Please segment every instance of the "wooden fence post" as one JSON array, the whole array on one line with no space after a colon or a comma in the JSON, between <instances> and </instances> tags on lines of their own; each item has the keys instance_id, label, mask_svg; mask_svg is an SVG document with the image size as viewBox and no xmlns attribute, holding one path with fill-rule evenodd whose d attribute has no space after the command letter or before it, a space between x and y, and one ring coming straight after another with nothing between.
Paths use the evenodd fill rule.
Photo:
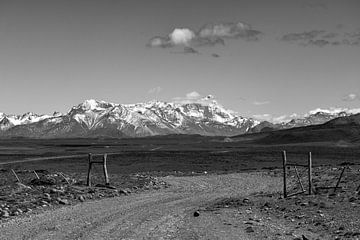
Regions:
<instances>
[{"instance_id":1,"label":"wooden fence post","mask_svg":"<svg viewBox=\"0 0 360 240\"><path fill-rule=\"evenodd\" d=\"M11 169L12 172L15 176L18 182L21 183L20 179L19 178L13 169Z\"/></svg>"},{"instance_id":2,"label":"wooden fence post","mask_svg":"<svg viewBox=\"0 0 360 240\"><path fill-rule=\"evenodd\" d=\"M286 182L287 171L286 167L287 162L286 155L286 151L284 151L282 152L283 164L283 190L284 198L287 198L287 188L286 184L287 180Z\"/></svg>"},{"instance_id":3,"label":"wooden fence post","mask_svg":"<svg viewBox=\"0 0 360 240\"><path fill-rule=\"evenodd\" d=\"M91 179L91 175L92 159L92 155L90 152L88 155L88 162L89 166L88 167L87 182L87 186L91 187L89 186L91 186L91 181L90 177Z\"/></svg>"},{"instance_id":4,"label":"wooden fence post","mask_svg":"<svg viewBox=\"0 0 360 240\"><path fill-rule=\"evenodd\" d=\"M339 178L334 189L334 194L336 192L337 188L338 188L341 181L343 175L346 168L347 167L343 167L343 169L342 170Z\"/></svg>"},{"instance_id":5,"label":"wooden fence post","mask_svg":"<svg viewBox=\"0 0 360 240\"><path fill-rule=\"evenodd\" d=\"M38 180L39 179L40 179L36 171L34 169L33 172Z\"/></svg>"},{"instance_id":6,"label":"wooden fence post","mask_svg":"<svg viewBox=\"0 0 360 240\"><path fill-rule=\"evenodd\" d=\"M106 186L107 185L109 185L109 179L107 169L106 162L107 164L107 154L104 154L103 159L103 168L105 179Z\"/></svg>"},{"instance_id":7,"label":"wooden fence post","mask_svg":"<svg viewBox=\"0 0 360 240\"><path fill-rule=\"evenodd\" d=\"M309 191L309 195L313 194L312 193L312 156L311 152L309 152L308 159L308 177Z\"/></svg>"}]
</instances>

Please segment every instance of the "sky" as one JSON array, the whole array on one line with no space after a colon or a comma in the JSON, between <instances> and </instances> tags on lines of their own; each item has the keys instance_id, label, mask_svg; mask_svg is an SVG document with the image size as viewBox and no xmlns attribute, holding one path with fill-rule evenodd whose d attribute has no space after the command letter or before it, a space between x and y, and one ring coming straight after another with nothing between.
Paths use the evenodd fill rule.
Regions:
<instances>
[{"instance_id":1,"label":"sky","mask_svg":"<svg viewBox=\"0 0 360 240\"><path fill-rule=\"evenodd\" d=\"M44 115L57 111L66 113L71 107L89 99L94 99L126 104L156 100L169 102L195 100L211 94L220 104L245 116L272 119L297 113L304 113L317 108L360 108L360 0L221 0L120 0L0 0L0 112L19 114L30 111Z\"/></svg>"}]
</instances>

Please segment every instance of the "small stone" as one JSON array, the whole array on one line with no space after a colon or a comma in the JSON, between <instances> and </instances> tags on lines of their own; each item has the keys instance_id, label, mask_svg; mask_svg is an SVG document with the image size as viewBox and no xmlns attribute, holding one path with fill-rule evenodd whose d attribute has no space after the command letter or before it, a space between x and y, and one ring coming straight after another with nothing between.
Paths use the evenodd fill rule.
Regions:
<instances>
[{"instance_id":1,"label":"small stone","mask_svg":"<svg viewBox=\"0 0 360 240\"><path fill-rule=\"evenodd\" d=\"M19 188L23 190L30 189L32 188L29 186L27 186L21 183L18 182L16 183Z\"/></svg>"},{"instance_id":2,"label":"small stone","mask_svg":"<svg viewBox=\"0 0 360 240\"><path fill-rule=\"evenodd\" d=\"M244 221L244 224L251 225L255 224L251 221Z\"/></svg>"},{"instance_id":3,"label":"small stone","mask_svg":"<svg viewBox=\"0 0 360 240\"><path fill-rule=\"evenodd\" d=\"M254 227L248 226L250 227L245 228L245 230L247 233L251 233L255 232L253 228Z\"/></svg>"},{"instance_id":4,"label":"small stone","mask_svg":"<svg viewBox=\"0 0 360 240\"><path fill-rule=\"evenodd\" d=\"M302 240L310 240L304 235L302 235Z\"/></svg>"},{"instance_id":5,"label":"small stone","mask_svg":"<svg viewBox=\"0 0 360 240\"><path fill-rule=\"evenodd\" d=\"M65 205L69 205L69 201L66 199L57 198L57 200L59 203L60 204Z\"/></svg>"},{"instance_id":6,"label":"small stone","mask_svg":"<svg viewBox=\"0 0 360 240\"><path fill-rule=\"evenodd\" d=\"M349 200L349 202L353 202L357 200L358 199L354 197L350 197Z\"/></svg>"},{"instance_id":7,"label":"small stone","mask_svg":"<svg viewBox=\"0 0 360 240\"><path fill-rule=\"evenodd\" d=\"M50 194L51 193L55 194L53 193L59 193L60 194L64 193L64 190L60 190L55 188L51 188L50 190Z\"/></svg>"},{"instance_id":8,"label":"small stone","mask_svg":"<svg viewBox=\"0 0 360 240\"><path fill-rule=\"evenodd\" d=\"M193 214L194 217L196 217L200 216L200 212L199 211L195 211Z\"/></svg>"},{"instance_id":9,"label":"small stone","mask_svg":"<svg viewBox=\"0 0 360 240\"><path fill-rule=\"evenodd\" d=\"M3 210L1 213L1 216L5 218L9 217L10 215L8 211Z\"/></svg>"},{"instance_id":10,"label":"small stone","mask_svg":"<svg viewBox=\"0 0 360 240\"><path fill-rule=\"evenodd\" d=\"M13 216L18 216L19 214L19 212L15 211L10 214Z\"/></svg>"},{"instance_id":11,"label":"small stone","mask_svg":"<svg viewBox=\"0 0 360 240\"><path fill-rule=\"evenodd\" d=\"M44 197L48 200L50 201L51 199L51 197L49 193L44 193Z\"/></svg>"},{"instance_id":12,"label":"small stone","mask_svg":"<svg viewBox=\"0 0 360 240\"><path fill-rule=\"evenodd\" d=\"M119 192L120 196L121 194L125 195L128 195L128 192L124 189L120 189Z\"/></svg>"}]
</instances>

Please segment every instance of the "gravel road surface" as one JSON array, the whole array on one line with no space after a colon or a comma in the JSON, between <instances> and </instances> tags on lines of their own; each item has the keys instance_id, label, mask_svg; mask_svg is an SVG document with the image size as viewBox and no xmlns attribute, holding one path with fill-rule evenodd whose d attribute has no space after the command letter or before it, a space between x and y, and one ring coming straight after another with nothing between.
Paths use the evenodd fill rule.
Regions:
<instances>
[{"instance_id":1,"label":"gravel road surface","mask_svg":"<svg viewBox=\"0 0 360 240\"><path fill-rule=\"evenodd\" d=\"M0 225L0 239L97 239L218 239L252 239L251 234L245 232L243 228L236 228L222 224L220 217L214 214L206 214L200 211L200 216L194 217L193 213L206 204L217 199L227 197L245 196L260 191L271 191L278 190L281 186L281 180L262 173L237 173L224 175L210 175L179 177L169 176L161 179L171 184L171 188L147 191L130 195L87 202L44 212L40 214L21 217L14 219Z\"/></svg>"}]
</instances>

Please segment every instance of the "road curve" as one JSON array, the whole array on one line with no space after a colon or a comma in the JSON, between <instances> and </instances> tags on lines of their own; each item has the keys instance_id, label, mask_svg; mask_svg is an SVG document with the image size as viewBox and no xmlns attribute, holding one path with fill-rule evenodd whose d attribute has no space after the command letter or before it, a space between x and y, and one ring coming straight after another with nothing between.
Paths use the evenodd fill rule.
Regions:
<instances>
[{"instance_id":1,"label":"road curve","mask_svg":"<svg viewBox=\"0 0 360 240\"><path fill-rule=\"evenodd\" d=\"M245 196L255 192L279 189L281 183L279 179L260 173L238 173L223 175L210 175L183 177L164 176L163 180L171 184L171 188L154 191L149 191L132 195L87 202L50 211L30 216L21 217L0 225L0 239L97 239L210 239L252 239L241 228L229 229L219 222L216 215L202 214L198 217L193 217L193 212L205 204L218 198L234 196Z\"/></svg>"}]
</instances>

